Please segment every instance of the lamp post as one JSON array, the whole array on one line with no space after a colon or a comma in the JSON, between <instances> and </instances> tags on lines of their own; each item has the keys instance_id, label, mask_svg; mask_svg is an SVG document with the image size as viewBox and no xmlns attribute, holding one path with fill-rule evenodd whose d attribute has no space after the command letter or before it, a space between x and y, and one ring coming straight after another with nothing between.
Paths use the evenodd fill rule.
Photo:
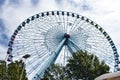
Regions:
<instances>
[{"instance_id":1,"label":"lamp post","mask_svg":"<svg viewBox=\"0 0 120 80\"><path fill-rule=\"evenodd\" d=\"M22 58L25 59L26 62L26 58L27 59L32 55L29 54L24 55ZM22 78L25 66L23 66L22 71L20 78L20 80L22 80Z\"/></svg>"}]
</instances>

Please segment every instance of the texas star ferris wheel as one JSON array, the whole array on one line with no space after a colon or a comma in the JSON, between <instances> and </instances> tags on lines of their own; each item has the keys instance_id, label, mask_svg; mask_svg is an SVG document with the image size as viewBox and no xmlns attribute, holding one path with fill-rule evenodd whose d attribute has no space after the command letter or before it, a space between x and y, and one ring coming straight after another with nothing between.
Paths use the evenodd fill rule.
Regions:
<instances>
[{"instance_id":1,"label":"texas star ferris wheel","mask_svg":"<svg viewBox=\"0 0 120 80\"><path fill-rule=\"evenodd\" d=\"M96 55L100 60L104 60L110 67L111 70L117 71L119 67L119 56L117 52L117 50L114 44L114 43L110 37L105 31L105 30L93 21L85 17L78 14L69 12L61 11L48 11L50 12L45 12L34 15L30 17L21 23L14 32L12 36L8 46L9 46L7 53L7 61L12 61L19 60L23 58L27 58L25 62L26 66L27 76L30 78L28 79L37 80L41 77L45 70L47 68L51 65L49 64L55 63L59 57L58 56L62 54L64 56L60 59L64 64L66 61L68 56L71 56L73 52L76 52L80 50L87 51L92 54Z\"/></svg>"}]
</instances>

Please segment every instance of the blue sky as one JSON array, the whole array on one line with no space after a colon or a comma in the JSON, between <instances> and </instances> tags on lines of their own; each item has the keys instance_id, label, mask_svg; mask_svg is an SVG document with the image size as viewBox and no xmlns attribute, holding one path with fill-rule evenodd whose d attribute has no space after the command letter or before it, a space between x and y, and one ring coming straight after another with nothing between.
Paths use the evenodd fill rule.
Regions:
<instances>
[{"instance_id":1,"label":"blue sky","mask_svg":"<svg viewBox=\"0 0 120 80\"><path fill-rule=\"evenodd\" d=\"M118 50L119 55L120 53L120 36L119 38L120 30L120 4L119 6L120 0L0 0L0 59L4 59L6 55L7 47L8 49L7 45L10 37L19 24L27 18L35 14L46 11L58 10L62 10L67 11L74 12L87 17L99 24L111 37L113 40Z\"/></svg>"}]
</instances>

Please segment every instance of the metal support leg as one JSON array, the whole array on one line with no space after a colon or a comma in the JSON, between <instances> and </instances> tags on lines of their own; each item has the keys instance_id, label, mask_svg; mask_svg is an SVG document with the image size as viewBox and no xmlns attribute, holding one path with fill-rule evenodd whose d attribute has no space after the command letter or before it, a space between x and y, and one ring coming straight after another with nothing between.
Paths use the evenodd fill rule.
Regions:
<instances>
[{"instance_id":1,"label":"metal support leg","mask_svg":"<svg viewBox=\"0 0 120 80\"><path fill-rule=\"evenodd\" d=\"M52 53L50 59L46 61L46 62L38 72L35 76L35 78L34 76L32 80L40 80L40 79L43 75L44 72L50 65L51 64L55 62L58 56L64 45L67 39L65 38L64 38L59 45L55 52L56 53ZM39 74L39 78L38 76Z\"/></svg>"},{"instance_id":2,"label":"metal support leg","mask_svg":"<svg viewBox=\"0 0 120 80\"><path fill-rule=\"evenodd\" d=\"M68 39L68 40L74 47L77 51L78 51L82 50L76 45L78 44L74 43L71 39Z\"/></svg>"}]
</instances>

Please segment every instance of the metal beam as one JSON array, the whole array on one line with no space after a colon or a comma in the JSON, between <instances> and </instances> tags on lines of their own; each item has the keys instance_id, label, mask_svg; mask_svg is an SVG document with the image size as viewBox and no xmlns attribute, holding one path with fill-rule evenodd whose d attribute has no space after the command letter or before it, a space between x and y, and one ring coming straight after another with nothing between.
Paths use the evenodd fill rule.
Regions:
<instances>
[{"instance_id":1,"label":"metal beam","mask_svg":"<svg viewBox=\"0 0 120 80\"><path fill-rule=\"evenodd\" d=\"M64 45L66 41L67 40L69 39L65 38L64 38L59 45L54 53L52 53L50 59L45 62L45 63L38 72L35 76L35 77L32 78L32 80L41 80L39 79L43 76L44 72L50 65L51 64L55 62L58 56Z\"/></svg>"}]
</instances>

